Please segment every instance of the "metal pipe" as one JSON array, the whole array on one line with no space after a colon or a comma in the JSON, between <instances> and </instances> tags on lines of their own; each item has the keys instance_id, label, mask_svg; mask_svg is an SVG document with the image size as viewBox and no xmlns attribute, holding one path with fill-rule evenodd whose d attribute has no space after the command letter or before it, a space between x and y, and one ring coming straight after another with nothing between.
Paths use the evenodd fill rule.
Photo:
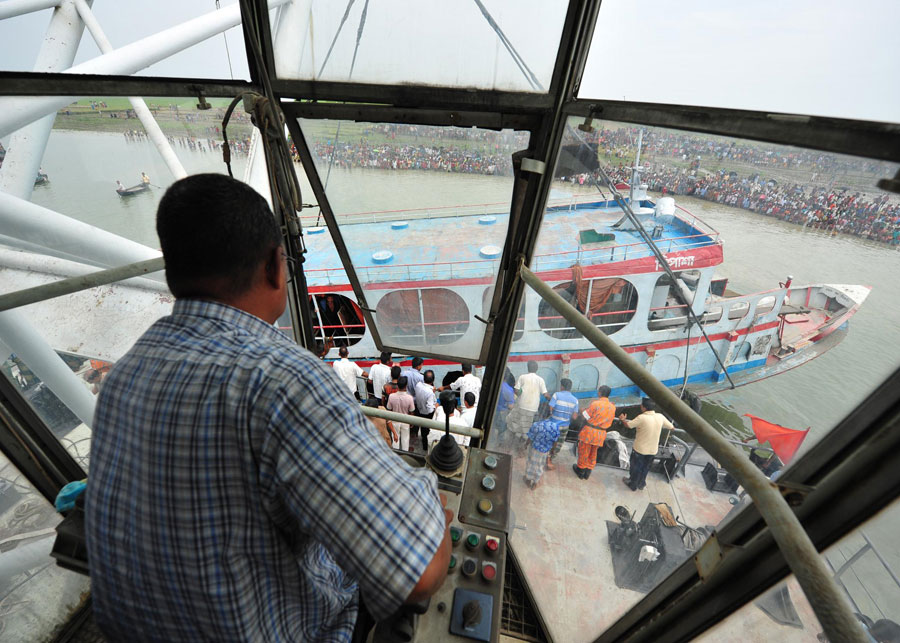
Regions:
<instances>
[{"instance_id":1,"label":"metal pipe","mask_svg":"<svg viewBox=\"0 0 900 643\"><path fill-rule=\"evenodd\" d=\"M176 180L187 177L187 173L142 97L128 97L130 102L136 114L143 125L149 138L157 148L163 160ZM112 52L113 48L98 22L86 0L74 0L75 7L83 22L90 32L101 52L105 54Z\"/></svg>"},{"instance_id":2,"label":"metal pipe","mask_svg":"<svg viewBox=\"0 0 900 643\"><path fill-rule=\"evenodd\" d=\"M31 123L12 134L0 174L0 191L28 200L31 196L35 182L56 115L51 113ZM84 26L79 18L73 0L57 0L58 7L53 13L34 64L33 72L61 72L72 66L83 32Z\"/></svg>"},{"instance_id":3,"label":"metal pipe","mask_svg":"<svg viewBox=\"0 0 900 643\"><path fill-rule=\"evenodd\" d=\"M0 20L18 16L55 7L60 4L60 0L6 0L0 3Z\"/></svg>"},{"instance_id":4,"label":"metal pipe","mask_svg":"<svg viewBox=\"0 0 900 643\"><path fill-rule=\"evenodd\" d=\"M526 267L523 260L519 268L520 278L571 323L640 389L657 403L741 484L750 495L811 605L829 640L865 643L867 639L824 561L819 555L796 515L792 512L775 484L769 480L737 449L655 377Z\"/></svg>"},{"instance_id":5,"label":"metal pipe","mask_svg":"<svg viewBox=\"0 0 900 643\"><path fill-rule=\"evenodd\" d=\"M235 3L157 33L65 70L66 74L130 75L155 63L229 29L241 23L240 6ZM25 125L72 103L77 98L69 96L53 96L49 97L0 97L0 136L4 136ZM291 0L268 0L269 9L283 5Z\"/></svg>"},{"instance_id":6,"label":"metal pipe","mask_svg":"<svg viewBox=\"0 0 900 643\"><path fill-rule=\"evenodd\" d=\"M62 360L30 320L18 311L0 312L0 337L83 423L90 426L93 418L95 398ZM55 117L52 111L12 137L0 179L0 197L6 205L17 204L31 205L27 199L31 196L35 179ZM65 0L53 13L35 64L35 71L62 71L72 65L85 26L78 16L72 0ZM14 235L16 215L31 216L16 209L16 213L7 213L0 218L3 222L4 234ZM57 227L44 229L36 241L41 245L56 246ZM0 214L6 208L0 205Z\"/></svg>"},{"instance_id":7,"label":"metal pipe","mask_svg":"<svg viewBox=\"0 0 900 643\"><path fill-rule=\"evenodd\" d=\"M15 196L0 192L0 218L4 234L48 249L45 253L67 259L78 256L84 262L104 268L155 258L161 255L158 251L101 229L84 223Z\"/></svg>"},{"instance_id":8,"label":"metal pipe","mask_svg":"<svg viewBox=\"0 0 900 643\"><path fill-rule=\"evenodd\" d=\"M420 426L441 431L445 430L444 423L431 419L397 413L372 407L363 406L361 409L364 415ZM483 430L458 424L450 423L450 431L457 434L480 439L483 437Z\"/></svg>"},{"instance_id":9,"label":"metal pipe","mask_svg":"<svg viewBox=\"0 0 900 643\"><path fill-rule=\"evenodd\" d=\"M80 276L60 280L47 284L0 295L0 312L62 296L103 285L164 270L164 261L162 257L148 260Z\"/></svg>"}]
</instances>

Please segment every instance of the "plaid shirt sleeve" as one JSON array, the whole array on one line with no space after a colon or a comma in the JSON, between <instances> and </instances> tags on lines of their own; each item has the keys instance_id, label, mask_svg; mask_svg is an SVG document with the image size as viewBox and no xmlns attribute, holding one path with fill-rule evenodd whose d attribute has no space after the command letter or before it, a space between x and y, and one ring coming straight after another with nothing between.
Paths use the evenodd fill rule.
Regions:
<instances>
[{"instance_id":1,"label":"plaid shirt sleeve","mask_svg":"<svg viewBox=\"0 0 900 643\"><path fill-rule=\"evenodd\" d=\"M333 374L307 371L289 386L283 386L271 404L269 427L261 448L260 479L277 506L283 506L291 523L325 547L341 567L358 581L369 612L378 620L396 611L412 590L436 552L444 536L445 522L433 474L423 469L413 469L390 451L368 424L355 402Z\"/></svg>"}]
</instances>

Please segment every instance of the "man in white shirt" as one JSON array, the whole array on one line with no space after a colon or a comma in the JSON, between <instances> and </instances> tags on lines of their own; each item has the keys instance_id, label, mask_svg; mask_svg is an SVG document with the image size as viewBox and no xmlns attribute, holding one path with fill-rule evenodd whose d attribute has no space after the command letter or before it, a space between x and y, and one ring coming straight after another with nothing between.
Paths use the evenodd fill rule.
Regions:
<instances>
[{"instance_id":1,"label":"man in white shirt","mask_svg":"<svg viewBox=\"0 0 900 643\"><path fill-rule=\"evenodd\" d=\"M651 398L643 398L641 402L642 413L634 419L629 421L624 413L620 415L620 419L629 427L636 429L636 435L633 444L628 477L623 478L623 482L633 491L644 489L647 475L651 463L657 453L662 428L674 430L673 424L664 416L655 412L656 404Z\"/></svg>"},{"instance_id":2,"label":"man in white shirt","mask_svg":"<svg viewBox=\"0 0 900 643\"><path fill-rule=\"evenodd\" d=\"M444 434L444 430L435 430L430 432L427 438L428 447L426 452L430 452L434 444L442 438ZM450 417L450 425L461 425L465 424L458 409L454 409ZM463 446L468 446L470 441L470 437L454 433L453 434L452 429L450 434L457 443ZM442 407L439 403L436 407L434 419L443 424L446 420L446 415Z\"/></svg>"},{"instance_id":3,"label":"man in white shirt","mask_svg":"<svg viewBox=\"0 0 900 643\"><path fill-rule=\"evenodd\" d=\"M339 350L340 359L334 363L333 368L342 381L345 383L352 394L358 397L356 382L356 377L361 376L368 378L368 374L354 362L348 359L349 352L347 347L343 346Z\"/></svg>"},{"instance_id":4,"label":"man in white shirt","mask_svg":"<svg viewBox=\"0 0 900 643\"><path fill-rule=\"evenodd\" d=\"M436 400L434 382L434 372L431 370L426 370L423 376L423 381L416 384L415 391L415 414L420 417L432 419L434 415L436 404ZM421 445L423 450L427 453L428 436L431 430L425 427L410 426L410 432L411 440L414 444L417 437L421 433Z\"/></svg>"},{"instance_id":5,"label":"man in white shirt","mask_svg":"<svg viewBox=\"0 0 900 643\"><path fill-rule=\"evenodd\" d=\"M461 400L465 398L465 394L470 392L474 394L476 403L480 394L481 382L476 376L472 374L472 364L462 364L463 377L450 384L449 388L455 391L459 391ZM449 387L442 387L442 390Z\"/></svg>"},{"instance_id":6,"label":"man in white shirt","mask_svg":"<svg viewBox=\"0 0 900 643\"><path fill-rule=\"evenodd\" d=\"M463 397L463 407L460 418L463 423L470 427L474 427L475 416L477 411L476 400L475 395L471 392L466 392Z\"/></svg>"},{"instance_id":7,"label":"man in white shirt","mask_svg":"<svg viewBox=\"0 0 900 643\"><path fill-rule=\"evenodd\" d=\"M537 362L532 360L527 363L528 373L522 375L516 380L515 389L517 396L515 405L507 419L507 425L513 435L517 437L519 447L524 448L528 434L541 402L541 397L549 399L545 381L537 374L538 366Z\"/></svg>"},{"instance_id":8,"label":"man in white shirt","mask_svg":"<svg viewBox=\"0 0 900 643\"><path fill-rule=\"evenodd\" d=\"M380 356L380 362L372 366L369 372L369 379L372 383L373 395L378 398L382 396L384 384L391 380L391 352L382 352Z\"/></svg>"}]
</instances>

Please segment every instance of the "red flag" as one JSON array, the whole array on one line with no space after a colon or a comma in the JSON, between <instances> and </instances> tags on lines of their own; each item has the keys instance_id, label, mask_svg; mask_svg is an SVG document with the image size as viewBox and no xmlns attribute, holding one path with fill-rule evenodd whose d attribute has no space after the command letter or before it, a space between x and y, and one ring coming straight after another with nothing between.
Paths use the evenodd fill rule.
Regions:
<instances>
[{"instance_id":1,"label":"red flag","mask_svg":"<svg viewBox=\"0 0 900 643\"><path fill-rule=\"evenodd\" d=\"M772 423L750 414L745 414L745 417L750 417L752 424L752 429L760 444L768 441L776 454L786 464L793 458L809 430L794 430Z\"/></svg>"}]
</instances>

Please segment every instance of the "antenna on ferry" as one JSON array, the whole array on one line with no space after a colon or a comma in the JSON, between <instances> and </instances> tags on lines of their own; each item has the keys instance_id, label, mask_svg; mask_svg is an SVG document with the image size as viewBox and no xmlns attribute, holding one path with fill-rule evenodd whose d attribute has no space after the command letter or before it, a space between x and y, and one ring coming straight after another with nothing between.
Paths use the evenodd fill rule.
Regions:
<instances>
[{"instance_id":1,"label":"antenna on ferry","mask_svg":"<svg viewBox=\"0 0 900 643\"><path fill-rule=\"evenodd\" d=\"M632 171L630 190L630 202L634 207L634 202L635 186L640 184L640 158L642 146L642 139L643 129L640 129L638 138L636 155Z\"/></svg>"}]
</instances>

